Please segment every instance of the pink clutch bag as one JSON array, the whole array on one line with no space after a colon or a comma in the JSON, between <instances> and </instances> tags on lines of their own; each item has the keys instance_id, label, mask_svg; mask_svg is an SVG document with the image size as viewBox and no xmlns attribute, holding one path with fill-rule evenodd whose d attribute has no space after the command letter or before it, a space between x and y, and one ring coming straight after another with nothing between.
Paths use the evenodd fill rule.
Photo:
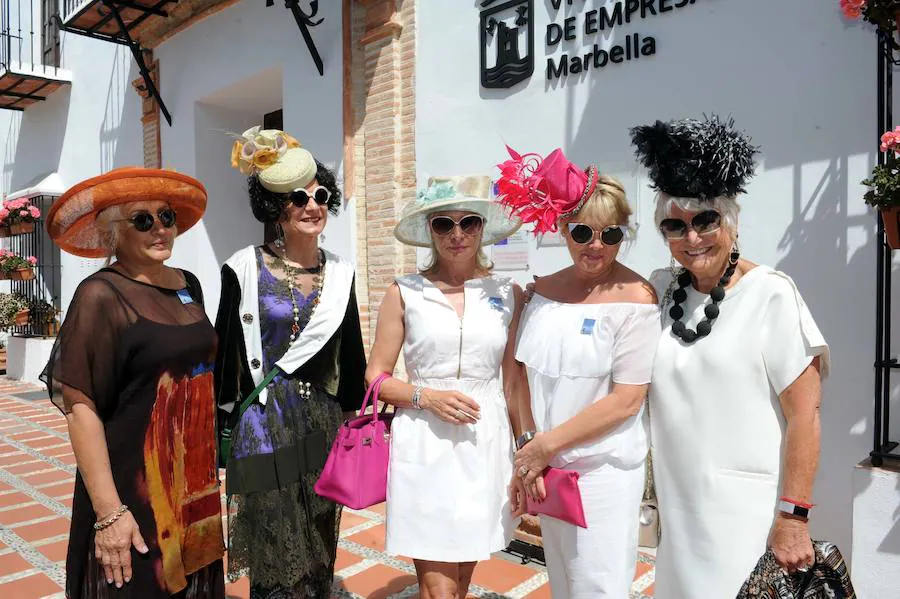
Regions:
<instances>
[{"instance_id":1,"label":"pink clutch bag","mask_svg":"<svg viewBox=\"0 0 900 599\"><path fill-rule=\"evenodd\" d=\"M339 430L322 472L314 487L316 494L352 509L364 509L385 501L386 495L390 442L390 424L393 414L382 414L380 419L377 407L379 390L382 383L390 375L383 373L374 381L367 391L358 417L346 421ZM371 398L373 408L371 415L363 415Z\"/></svg>"},{"instance_id":2,"label":"pink clutch bag","mask_svg":"<svg viewBox=\"0 0 900 599\"><path fill-rule=\"evenodd\" d=\"M579 473L548 467L543 471L543 479L547 497L542 501L535 501L527 496L526 500L528 514L549 516L583 528L587 527L580 491L578 485Z\"/></svg>"}]
</instances>

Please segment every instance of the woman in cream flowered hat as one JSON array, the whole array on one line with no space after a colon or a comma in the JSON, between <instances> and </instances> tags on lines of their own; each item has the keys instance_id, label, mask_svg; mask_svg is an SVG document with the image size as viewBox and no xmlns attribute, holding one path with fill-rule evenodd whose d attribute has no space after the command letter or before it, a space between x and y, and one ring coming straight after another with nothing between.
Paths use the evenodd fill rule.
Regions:
<instances>
[{"instance_id":1,"label":"woman in cream flowered hat","mask_svg":"<svg viewBox=\"0 0 900 599\"><path fill-rule=\"evenodd\" d=\"M387 509L386 551L414 558L422 597L465 597L476 563L507 546L514 528L514 512L505 492L512 473L512 439L518 419L510 410L499 370L508 358L508 331L521 306L522 291L511 279L494 276L481 247L505 239L519 227L491 197L492 181L485 176L430 179L428 187L405 211L394 232L397 239L406 244L432 248L431 265L418 273L400 277L387 291L379 312L375 342L366 375L370 381L383 372L392 373L402 349L410 382L387 378L381 386L381 399L398 408L393 421Z\"/></svg>"},{"instance_id":2,"label":"woman in cream flowered hat","mask_svg":"<svg viewBox=\"0 0 900 599\"><path fill-rule=\"evenodd\" d=\"M256 128L246 131L232 148L232 165L247 175L251 210L258 221L274 227L276 235L272 242L239 250L222 266L222 291L216 326L220 336L217 364L217 396L220 436L232 431L228 452L220 457L227 462L226 493L236 510L230 521L228 573L232 578L249 573L252 598L330 597L341 509L312 490L343 419L343 413L359 409L363 397L365 360L354 283L355 272L352 264L317 244L329 214L336 214L342 202L334 174L286 132ZM258 385L263 390L253 402L241 407Z\"/></svg>"}]
</instances>

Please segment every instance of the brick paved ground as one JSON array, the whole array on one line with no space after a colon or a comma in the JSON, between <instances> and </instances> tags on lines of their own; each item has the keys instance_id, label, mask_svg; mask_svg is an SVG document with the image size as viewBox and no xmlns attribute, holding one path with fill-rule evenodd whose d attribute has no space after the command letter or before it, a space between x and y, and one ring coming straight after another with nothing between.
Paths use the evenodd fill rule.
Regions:
<instances>
[{"instance_id":1,"label":"brick paved ground","mask_svg":"<svg viewBox=\"0 0 900 599\"><path fill-rule=\"evenodd\" d=\"M64 569L75 466L64 419L37 388L0 378L0 596L4 599L29 599L43 597L63 597ZM412 561L384 554L384 508L378 506L370 510L344 512L333 597L384 599L389 597L406 598L418 597ZM545 568L533 563L525 564L511 556L500 554L476 569L470 595L477 597L510 598L550 598ZM652 556L641 554L632 599L649 599L652 595ZM228 587L230 599L248 598L248 581L240 580Z\"/></svg>"}]
</instances>

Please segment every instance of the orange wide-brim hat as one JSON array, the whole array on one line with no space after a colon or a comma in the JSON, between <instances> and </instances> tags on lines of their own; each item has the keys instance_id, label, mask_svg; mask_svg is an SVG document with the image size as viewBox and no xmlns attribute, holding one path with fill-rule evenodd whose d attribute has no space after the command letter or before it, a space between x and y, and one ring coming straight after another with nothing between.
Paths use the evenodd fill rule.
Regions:
<instances>
[{"instance_id":1,"label":"orange wide-brim hat","mask_svg":"<svg viewBox=\"0 0 900 599\"><path fill-rule=\"evenodd\" d=\"M52 206L47 217L47 230L52 240L63 250L74 255L91 258L106 257L108 252L104 245L102 232L96 223L97 216L105 209L113 206L137 202L165 201L176 211L178 235L183 233L195 225L203 216L207 203L207 193L205 187L196 179L174 171L136 167L123 167L78 183L61 196Z\"/></svg>"}]
</instances>

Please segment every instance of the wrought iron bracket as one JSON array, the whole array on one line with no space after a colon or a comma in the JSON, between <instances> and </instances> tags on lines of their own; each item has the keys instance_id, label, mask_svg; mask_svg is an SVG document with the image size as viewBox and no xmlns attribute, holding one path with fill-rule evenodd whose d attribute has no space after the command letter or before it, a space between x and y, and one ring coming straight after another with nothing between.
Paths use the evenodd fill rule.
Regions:
<instances>
[{"instance_id":1,"label":"wrought iron bracket","mask_svg":"<svg viewBox=\"0 0 900 599\"><path fill-rule=\"evenodd\" d=\"M146 88L150 95L158 104L168 124L171 126L172 122L172 118L162 99L158 89L153 79L152 74L144 59L143 50L138 42L134 41L122 17L118 7L122 3L115 0L102 0L104 5L111 13L119 28L125 43L130 49L144 81Z\"/></svg>"},{"instance_id":2,"label":"wrought iron bracket","mask_svg":"<svg viewBox=\"0 0 900 599\"><path fill-rule=\"evenodd\" d=\"M315 19L319 11L319 0L311 0L309 13L305 12L299 7L299 0L285 0L285 7L290 10L296 22L314 63L320 75L324 76L324 67L322 59L311 36L310 29L319 25L324 22L324 18ZM274 6L274 0L266 0L266 7Z\"/></svg>"}]
</instances>

